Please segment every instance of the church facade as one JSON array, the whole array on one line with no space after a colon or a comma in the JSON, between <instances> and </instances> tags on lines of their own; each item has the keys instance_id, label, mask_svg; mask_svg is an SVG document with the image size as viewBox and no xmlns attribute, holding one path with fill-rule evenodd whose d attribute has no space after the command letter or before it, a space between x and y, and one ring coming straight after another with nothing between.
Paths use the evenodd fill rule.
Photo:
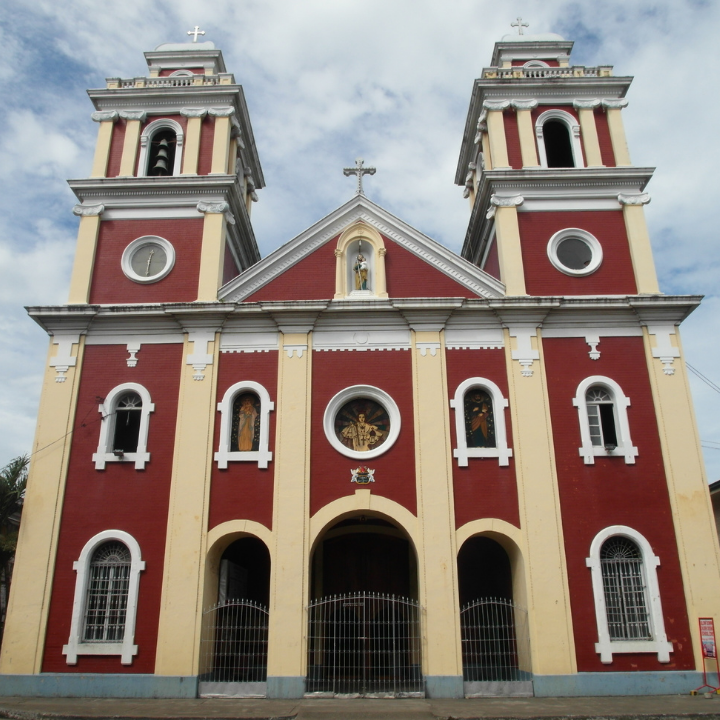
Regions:
<instances>
[{"instance_id":1,"label":"church facade","mask_svg":"<svg viewBox=\"0 0 720 720\"><path fill-rule=\"evenodd\" d=\"M261 260L249 217L265 182L242 89L211 42L165 45L147 53L148 77L107 79L107 87L90 91L99 134L90 177L71 181L80 220L68 304L27 309L51 337L0 664L0 694L176 697L215 696L417 696L659 694L687 692L701 684L704 653L697 626L700 618L720 619L719 553L678 328L701 298L664 295L659 290L644 213L652 169L632 165L622 125L631 78L570 63L572 43L557 36L517 35L496 43L490 65L474 83L456 178L471 206L468 230L460 257L369 200L362 191L362 163L355 197Z\"/></svg>"}]
</instances>

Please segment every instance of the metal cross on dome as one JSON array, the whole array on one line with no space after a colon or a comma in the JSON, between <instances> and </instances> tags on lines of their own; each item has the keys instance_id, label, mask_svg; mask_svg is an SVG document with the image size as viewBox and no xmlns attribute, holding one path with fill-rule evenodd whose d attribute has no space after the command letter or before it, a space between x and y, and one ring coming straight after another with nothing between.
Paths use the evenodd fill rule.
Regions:
<instances>
[{"instance_id":1,"label":"metal cross on dome","mask_svg":"<svg viewBox=\"0 0 720 720\"><path fill-rule=\"evenodd\" d=\"M518 27L518 35L524 35L523 28L525 27L529 27L529 23L525 22L522 22L522 19L519 15L516 22L511 22L511 27Z\"/></svg>"},{"instance_id":2,"label":"metal cross on dome","mask_svg":"<svg viewBox=\"0 0 720 720\"><path fill-rule=\"evenodd\" d=\"M201 31L199 30L199 26L195 26L193 31L188 31L187 34L193 36L193 42L197 43L197 39L198 35L202 35L203 36L206 34L205 31Z\"/></svg>"},{"instance_id":3,"label":"metal cross on dome","mask_svg":"<svg viewBox=\"0 0 720 720\"><path fill-rule=\"evenodd\" d=\"M356 175L357 177L357 195L364 195L362 183L362 178L364 174L373 175L376 173L376 168L372 167L364 167L364 160L361 158L357 158L355 162L356 167L352 168L344 168L343 172L345 176Z\"/></svg>"}]
</instances>

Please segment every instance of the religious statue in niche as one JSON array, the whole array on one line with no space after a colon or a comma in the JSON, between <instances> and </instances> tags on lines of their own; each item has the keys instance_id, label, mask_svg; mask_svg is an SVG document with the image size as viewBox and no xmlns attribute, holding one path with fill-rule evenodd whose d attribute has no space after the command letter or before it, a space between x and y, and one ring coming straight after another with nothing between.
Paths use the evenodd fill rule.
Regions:
<instances>
[{"instance_id":1,"label":"religious statue in niche","mask_svg":"<svg viewBox=\"0 0 720 720\"><path fill-rule=\"evenodd\" d=\"M359 452L367 452L381 445L387 438L390 427L390 420L386 410L377 402L362 398L356 398L342 406L335 417L335 432L338 440L350 449Z\"/></svg>"},{"instance_id":2,"label":"religious statue in niche","mask_svg":"<svg viewBox=\"0 0 720 720\"><path fill-rule=\"evenodd\" d=\"M353 270L355 282L355 290L368 290L368 263L366 259L362 254L358 254L353 266Z\"/></svg>"},{"instance_id":3,"label":"religious statue in niche","mask_svg":"<svg viewBox=\"0 0 720 720\"><path fill-rule=\"evenodd\" d=\"M487 392L480 388L472 388L467 391L464 400L464 412L467 448L492 448L496 447L492 399Z\"/></svg>"},{"instance_id":4,"label":"religious statue in niche","mask_svg":"<svg viewBox=\"0 0 720 720\"><path fill-rule=\"evenodd\" d=\"M260 425L260 399L255 393L242 393L235 397L233 404L231 432L231 450L236 451L257 451L259 447Z\"/></svg>"}]
</instances>

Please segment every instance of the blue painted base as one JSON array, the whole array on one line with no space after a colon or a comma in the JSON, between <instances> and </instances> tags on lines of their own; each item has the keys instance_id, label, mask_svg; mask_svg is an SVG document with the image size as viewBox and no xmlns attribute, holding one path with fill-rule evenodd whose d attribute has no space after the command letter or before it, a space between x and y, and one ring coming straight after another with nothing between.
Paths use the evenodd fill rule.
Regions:
<instances>
[{"instance_id":1,"label":"blue painted base","mask_svg":"<svg viewBox=\"0 0 720 720\"><path fill-rule=\"evenodd\" d=\"M197 676L162 676L139 674L110 674L42 673L35 675L0 675L0 696L69 697L155 698L197 698Z\"/></svg>"},{"instance_id":2,"label":"blue painted base","mask_svg":"<svg viewBox=\"0 0 720 720\"><path fill-rule=\"evenodd\" d=\"M278 699L295 699L303 697L305 692L305 676L267 676L267 698Z\"/></svg>"},{"instance_id":3,"label":"blue painted base","mask_svg":"<svg viewBox=\"0 0 720 720\"><path fill-rule=\"evenodd\" d=\"M457 676L425 676L426 697L430 698L464 698L463 676L459 675Z\"/></svg>"},{"instance_id":4,"label":"blue painted base","mask_svg":"<svg viewBox=\"0 0 720 720\"><path fill-rule=\"evenodd\" d=\"M658 672L611 672L579 673L575 675L533 675L534 693L536 697L610 696L687 694L702 684L702 673L694 671L663 671Z\"/></svg>"}]
</instances>

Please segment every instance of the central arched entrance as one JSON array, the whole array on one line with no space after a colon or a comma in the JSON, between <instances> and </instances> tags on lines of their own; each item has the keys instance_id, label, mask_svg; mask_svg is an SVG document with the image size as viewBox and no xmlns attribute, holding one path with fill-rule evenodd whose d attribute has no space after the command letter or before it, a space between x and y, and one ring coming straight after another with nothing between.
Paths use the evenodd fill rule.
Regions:
<instances>
[{"instance_id":1,"label":"central arched entrance","mask_svg":"<svg viewBox=\"0 0 720 720\"><path fill-rule=\"evenodd\" d=\"M335 523L324 532L315 544L311 569L311 598L308 608L308 662L307 693L314 696L338 696L395 697L422 696L420 619L417 584L417 561L413 546L403 531L385 519L359 514Z\"/></svg>"}]
</instances>

